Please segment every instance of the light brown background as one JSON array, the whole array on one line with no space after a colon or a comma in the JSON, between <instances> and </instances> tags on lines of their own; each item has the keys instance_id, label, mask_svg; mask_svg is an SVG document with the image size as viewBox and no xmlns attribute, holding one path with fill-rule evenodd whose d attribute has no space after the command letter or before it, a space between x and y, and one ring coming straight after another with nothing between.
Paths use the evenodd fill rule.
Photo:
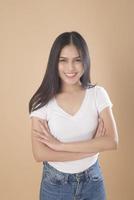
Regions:
<instances>
[{"instance_id":1,"label":"light brown background","mask_svg":"<svg viewBox=\"0 0 134 200\"><path fill-rule=\"evenodd\" d=\"M0 199L5 200L37 200L42 170L42 164L35 162L32 156L30 134L30 122L28 114L28 103L31 97L41 82L45 72L47 60L51 46L54 40L61 32L74 30L78 31L83 35L87 42L89 47L92 63L91 69L92 81L106 88L114 105L113 110L117 124L120 140L118 151L101 152L100 161L105 178L106 187L108 200L130 200L134 199L134 192L133 188L134 182L134 155L133 157L134 143L133 114L134 100L134 84L133 80L134 76L134 20L134 0L96 0L92 1L88 0L37 0L1 0L0 3L0 62L0 81L1 107L0 111L1 115L0 121L1 125L0 144Z\"/></svg>"}]
</instances>

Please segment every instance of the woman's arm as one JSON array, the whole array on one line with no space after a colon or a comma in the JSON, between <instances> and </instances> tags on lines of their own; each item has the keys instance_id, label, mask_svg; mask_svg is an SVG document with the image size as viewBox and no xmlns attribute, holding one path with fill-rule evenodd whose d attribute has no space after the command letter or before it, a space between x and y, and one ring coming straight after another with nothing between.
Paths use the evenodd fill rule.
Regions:
<instances>
[{"instance_id":1,"label":"woman's arm","mask_svg":"<svg viewBox=\"0 0 134 200\"><path fill-rule=\"evenodd\" d=\"M104 109L103 110L100 114L100 116L103 121L105 130L105 134L103 134L98 137L98 135L99 127L96 132L96 136L92 139L84 141L75 142L71 142L67 143L60 142L56 139L50 135L49 131L45 131L44 129L44 134L37 134L38 137L41 137L38 140L43 143L47 145L54 150L59 151L73 152L90 153L96 153L101 152L107 150L112 150L117 149L118 141L118 135L116 125L112 111L112 109L108 107Z\"/></svg>"},{"instance_id":2,"label":"woman's arm","mask_svg":"<svg viewBox=\"0 0 134 200\"><path fill-rule=\"evenodd\" d=\"M100 152L108 150L112 150L117 149L118 141L118 135L116 125L112 111L112 109L108 107L107 107L100 113L100 117L101 117L104 123L105 130L105 134L104 135L100 137L96 137L90 140L82 141L80 142L64 143L61 144L61 150L62 150L70 152L80 152L93 153Z\"/></svg>"},{"instance_id":3,"label":"woman's arm","mask_svg":"<svg viewBox=\"0 0 134 200\"><path fill-rule=\"evenodd\" d=\"M95 155L95 153L91 154L87 153L76 153L60 151L59 152L54 150L46 145L38 141L34 131L35 129L39 131L41 131L40 122L42 120L36 117L32 117L31 122L31 132L32 150L34 158L37 162L48 161L72 161L77 160L91 156Z\"/></svg>"}]
</instances>

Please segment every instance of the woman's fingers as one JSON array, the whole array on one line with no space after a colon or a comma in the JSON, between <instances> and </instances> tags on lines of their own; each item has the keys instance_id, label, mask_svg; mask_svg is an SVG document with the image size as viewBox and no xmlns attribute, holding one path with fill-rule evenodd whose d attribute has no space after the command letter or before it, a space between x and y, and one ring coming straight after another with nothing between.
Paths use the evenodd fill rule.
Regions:
<instances>
[{"instance_id":1,"label":"woman's fingers","mask_svg":"<svg viewBox=\"0 0 134 200\"><path fill-rule=\"evenodd\" d=\"M99 117L99 122L97 131L96 136L97 137L99 137L103 135L104 127L104 123L102 119L100 118Z\"/></svg>"},{"instance_id":2,"label":"woman's fingers","mask_svg":"<svg viewBox=\"0 0 134 200\"><path fill-rule=\"evenodd\" d=\"M103 125L103 120L101 119L100 118L99 123L98 132L101 132L103 128L104 124Z\"/></svg>"},{"instance_id":3,"label":"woman's fingers","mask_svg":"<svg viewBox=\"0 0 134 200\"><path fill-rule=\"evenodd\" d=\"M41 120L40 122L40 125L44 133L48 135L49 132L50 134L50 130L48 126L47 121L44 122L44 124Z\"/></svg>"},{"instance_id":4,"label":"woman's fingers","mask_svg":"<svg viewBox=\"0 0 134 200\"><path fill-rule=\"evenodd\" d=\"M40 128L41 126L42 131L45 135L49 136L49 134L47 128L45 127L46 126L41 123L40 124Z\"/></svg>"},{"instance_id":5,"label":"woman's fingers","mask_svg":"<svg viewBox=\"0 0 134 200\"><path fill-rule=\"evenodd\" d=\"M105 128L103 136L106 134L106 128Z\"/></svg>"},{"instance_id":6,"label":"woman's fingers","mask_svg":"<svg viewBox=\"0 0 134 200\"><path fill-rule=\"evenodd\" d=\"M104 136L106 132L106 129L104 125L104 121L102 119L103 125L101 127L101 136Z\"/></svg>"},{"instance_id":7,"label":"woman's fingers","mask_svg":"<svg viewBox=\"0 0 134 200\"><path fill-rule=\"evenodd\" d=\"M40 139L48 140L48 137L43 134L43 133L38 131L35 129L34 128L34 133L37 138Z\"/></svg>"},{"instance_id":8,"label":"woman's fingers","mask_svg":"<svg viewBox=\"0 0 134 200\"><path fill-rule=\"evenodd\" d=\"M44 122L46 129L47 127L47 131L50 132L50 131L47 121Z\"/></svg>"}]
</instances>

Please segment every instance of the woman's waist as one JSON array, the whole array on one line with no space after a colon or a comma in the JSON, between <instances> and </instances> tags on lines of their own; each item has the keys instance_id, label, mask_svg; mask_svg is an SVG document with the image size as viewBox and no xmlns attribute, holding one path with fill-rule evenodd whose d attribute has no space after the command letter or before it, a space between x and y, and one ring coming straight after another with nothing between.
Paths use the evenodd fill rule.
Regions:
<instances>
[{"instance_id":1,"label":"woman's waist","mask_svg":"<svg viewBox=\"0 0 134 200\"><path fill-rule=\"evenodd\" d=\"M91 166L97 161L99 153L96 154L96 155L89 157L78 160L72 161L56 162L49 162L49 161L46 163L51 164L49 165L60 171L66 173L77 173L81 172L85 170ZM45 162L44 163L45 165Z\"/></svg>"}]
</instances>

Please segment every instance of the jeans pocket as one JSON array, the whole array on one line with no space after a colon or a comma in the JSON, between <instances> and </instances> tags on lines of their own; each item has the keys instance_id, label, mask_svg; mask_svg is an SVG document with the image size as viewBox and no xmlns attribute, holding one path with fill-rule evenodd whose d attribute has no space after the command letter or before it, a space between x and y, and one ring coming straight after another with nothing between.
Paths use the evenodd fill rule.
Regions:
<instances>
[{"instance_id":1,"label":"jeans pocket","mask_svg":"<svg viewBox=\"0 0 134 200\"><path fill-rule=\"evenodd\" d=\"M52 173L48 171L47 170L44 174L43 178L45 183L53 185L60 185L58 186L63 185L67 182L66 181L65 177L62 173L58 174L60 173Z\"/></svg>"},{"instance_id":2,"label":"jeans pocket","mask_svg":"<svg viewBox=\"0 0 134 200\"><path fill-rule=\"evenodd\" d=\"M88 176L89 174L89 179L94 182L99 181L105 180L104 179L104 178L100 167L98 166L97 168L93 168L90 170Z\"/></svg>"}]
</instances>

